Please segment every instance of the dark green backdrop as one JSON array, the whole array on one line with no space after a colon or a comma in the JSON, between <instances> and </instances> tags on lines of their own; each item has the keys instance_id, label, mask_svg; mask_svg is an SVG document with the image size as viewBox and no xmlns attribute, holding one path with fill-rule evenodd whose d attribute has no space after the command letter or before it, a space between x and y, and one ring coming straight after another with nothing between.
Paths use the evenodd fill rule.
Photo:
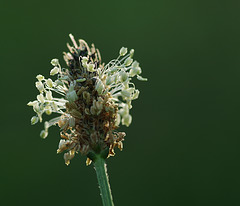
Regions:
<instances>
[{"instance_id":1,"label":"dark green backdrop","mask_svg":"<svg viewBox=\"0 0 240 206\"><path fill-rule=\"evenodd\" d=\"M238 0L222 1L163 0L157 1L152 0L144 1L137 0L107 1L23 1L13 1L1 0L0 5L1 34L0 43L1 74L0 78L1 94L1 132L0 205L7 206L23 205L27 206L102 205L94 171L92 166L86 167L84 157L77 156L68 167L64 165L62 155L56 154L59 139L58 128L51 129L49 137L45 140L40 139L39 135L42 125L31 126L29 121L34 112L25 104L36 97L37 91L34 86L35 76L40 73L47 76L51 67L50 60L55 57L60 59L63 66L62 52L65 51L69 33L73 33L76 38L83 38L89 43L94 42L101 52L103 60L106 62L115 57L122 46L135 49L135 58L140 61L144 76L149 78L148 82L136 82L141 92L140 98L132 104L133 123L130 128L121 127L127 134L123 152L117 151L117 156L108 160L108 167L113 194L116 206L150 205L169 206L240 206L239 150L240 142L240 107L240 4Z\"/></svg>"}]
</instances>

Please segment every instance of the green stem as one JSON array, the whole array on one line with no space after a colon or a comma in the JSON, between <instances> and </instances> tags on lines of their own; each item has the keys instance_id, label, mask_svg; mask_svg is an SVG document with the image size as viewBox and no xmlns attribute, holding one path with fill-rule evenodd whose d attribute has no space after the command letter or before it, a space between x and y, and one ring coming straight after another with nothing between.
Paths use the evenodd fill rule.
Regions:
<instances>
[{"instance_id":1,"label":"green stem","mask_svg":"<svg viewBox=\"0 0 240 206\"><path fill-rule=\"evenodd\" d=\"M96 172L99 185L100 189L103 206L112 206L114 205L109 182L105 160L100 156L96 156L96 159L94 160L94 164Z\"/></svg>"}]
</instances>

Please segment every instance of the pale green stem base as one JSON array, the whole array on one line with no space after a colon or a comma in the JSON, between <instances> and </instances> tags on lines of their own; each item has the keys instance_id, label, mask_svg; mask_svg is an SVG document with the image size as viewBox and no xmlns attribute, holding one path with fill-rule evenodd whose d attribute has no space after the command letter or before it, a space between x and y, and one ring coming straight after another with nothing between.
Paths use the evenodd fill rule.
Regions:
<instances>
[{"instance_id":1,"label":"pale green stem base","mask_svg":"<svg viewBox=\"0 0 240 206\"><path fill-rule=\"evenodd\" d=\"M107 173L107 169L106 166L105 161L101 156L97 156L94 162L94 164L96 172L99 185L100 189L103 206L113 206L113 200L110 187L109 181Z\"/></svg>"}]
</instances>

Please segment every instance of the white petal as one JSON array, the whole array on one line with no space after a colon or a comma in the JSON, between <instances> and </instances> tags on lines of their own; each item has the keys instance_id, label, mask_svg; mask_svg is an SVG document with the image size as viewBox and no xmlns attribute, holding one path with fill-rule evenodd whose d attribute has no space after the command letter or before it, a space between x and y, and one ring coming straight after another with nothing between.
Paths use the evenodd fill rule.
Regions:
<instances>
[{"instance_id":1,"label":"white petal","mask_svg":"<svg viewBox=\"0 0 240 206\"><path fill-rule=\"evenodd\" d=\"M104 90L104 85L100 79L99 79L97 83L95 88L98 93L98 94L102 94Z\"/></svg>"},{"instance_id":2,"label":"white petal","mask_svg":"<svg viewBox=\"0 0 240 206\"><path fill-rule=\"evenodd\" d=\"M129 114L124 116L123 116L122 120L122 124L127 126L127 127L131 124L132 120L132 116Z\"/></svg>"},{"instance_id":3,"label":"white petal","mask_svg":"<svg viewBox=\"0 0 240 206\"><path fill-rule=\"evenodd\" d=\"M42 103L46 102L45 101L45 98L44 98L43 94L39 94L41 95L37 95L37 100Z\"/></svg>"},{"instance_id":4,"label":"white petal","mask_svg":"<svg viewBox=\"0 0 240 206\"><path fill-rule=\"evenodd\" d=\"M42 130L40 134L40 137L44 139L48 136L48 132L44 130Z\"/></svg>"},{"instance_id":5,"label":"white petal","mask_svg":"<svg viewBox=\"0 0 240 206\"><path fill-rule=\"evenodd\" d=\"M122 47L120 50L119 54L121 55L119 56L123 56L126 55L127 51L127 48L126 47Z\"/></svg>"},{"instance_id":6,"label":"white petal","mask_svg":"<svg viewBox=\"0 0 240 206\"><path fill-rule=\"evenodd\" d=\"M52 100L53 99L52 94L52 92L51 91L47 91L46 93L46 97L48 100Z\"/></svg>"},{"instance_id":7,"label":"white petal","mask_svg":"<svg viewBox=\"0 0 240 206\"><path fill-rule=\"evenodd\" d=\"M39 92L43 92L44 88L44 86L42 82L39 81L35 83L36 87L39 91Z\"/></svg>"},{"instance_id":8,"label":"white petal","mask_svg":"<svg viewBox=\"0 0 240 206\"><path fill-rule=\"evenodd\" d=\"M55 66L59 65L59 60L57 59L52 59L51 62L52 65Z\"/></svg>"},{"instance_id":9,"label":"white petal","mask_svg":"<svg viewBox=\"0 0 240 206\"><path fill-rule=\"evenodd\" d=\"M59 68L58 67L54 67L50 72L51 77L52 76L55 75L59 73Z\"/></svg>"},{"instance_id":10,"label":"white petal","mask_svg":"<svg viewBox=\"0 0 240 206\"><path fill-rule=\"evenodd\" d=\"M31 125L33 125L37 123L39 119L37 116L33 116L31 119Z\"/></svg>"},{"instance_id":11,"label":"white petal","mask_svg":"<svg viewBox=\"0 0 240 206\"><path fill-rule=\"evenodd\" d=\"M40 81L42 81L44 78L44 76L40 74L35 77Z\"/></svg>"},{"instance_id":12,"label":"white petal","mask_svg":"<svg viewBox=\"0 0 240 206\"><path fill-rule=\"evenodd\" d=\"M88 64L87 66L87 70L90 72L94 72L95 71L94 67L95 69L95 65L93 64Z\"/></svg>"},{"instance_id":13,"label":"white petal","mask_svg":"<svg viewBox=\"0 0 240 206\"><path fill-rule=\"evenodd\" d=\"M142 76L138 75L137 78L138 80L143 81L147 81L147 78L143 78Z\"/></svg>"},{"instance_id":14,"label":"white petal","mask_svg":"<svg viewBox=\"0 0 240 206\"><path fill-rule=\"evenodd\" d=\"M130 57L129 57L124 61L124 65L127 66L131 65L131 64L133 61L134 60Z\"/></svg>"},{"instance_id":15,"label":"white petal","mask_svg":"<svg viewBox=\"0 0 240 206\"><path fill-rule=\"evenodd\" d=\"M47 86L51 88L53 87L53 83L52 79L48 78L46 82Z\"/></svg>"}]
</instances>

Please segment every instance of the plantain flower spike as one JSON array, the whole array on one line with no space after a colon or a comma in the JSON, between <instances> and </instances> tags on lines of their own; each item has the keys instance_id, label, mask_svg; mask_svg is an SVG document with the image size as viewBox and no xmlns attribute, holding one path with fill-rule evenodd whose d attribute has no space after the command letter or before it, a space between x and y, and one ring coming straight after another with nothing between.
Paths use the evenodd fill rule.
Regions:
<instances>
[{"instance_id":1,"label":"plantain flower spike","mask_svg":"<svg viewBox=\"0 0 240 206\"><path fill-rule=\"evenodd\" d=\"M76 41L71 33L70 38L74 46L67 45L69 52L64 52L64 59L68 68L62 68L58 59L53 59L51 63L53 67L50 71L50 75L56 79L46 78L40 74L36 76L37 80L35 84L39 92L35 101L29 101L28 105L32 107L36 115L31 118L32 126L38 122L42 122L42 117L44 113L48 115L56 113L57 117L45 122L44 128L39 135L44 139L47 137L49 128L54 125L58 125L60 129L60 135L61 137L57 153L65 152L64 156L65 164L68 165L75 155L75 153L80 153L88 157L86 162L88 166L93 159L93 154L104 154L106 158L115 155L114 150L116 147L122 150L125 133L116 131L120 124L124 125L128 127L132 121L132 117L130 114L131 104L132 100L137 99L139 95L139 91L131 81L134 76L139 80L146 81L147 79L140 76L142 71L138 62L132 59L134 50L130 50L129 55L126 47L122 47L117 58L112 60L104 66L102 62L99 50L93 45L90 48L87 43L83 40Z\"/></svg>"}]
</instances>

